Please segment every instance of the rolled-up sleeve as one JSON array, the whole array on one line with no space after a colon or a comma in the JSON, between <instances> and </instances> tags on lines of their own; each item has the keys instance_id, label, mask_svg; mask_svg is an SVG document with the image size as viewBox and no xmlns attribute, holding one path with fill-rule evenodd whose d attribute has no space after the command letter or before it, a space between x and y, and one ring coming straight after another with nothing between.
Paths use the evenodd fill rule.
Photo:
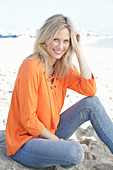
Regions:
<instances>
[{"instance_id":1,"label":"rolled-up sleeve","mask_svg":"<svg viewBox=\"0 0 113 170\"><path fill-rule=\"evenodd\" d=\"M92 79L87 79L81 76L76 67L74 66L73 65L73 69L71 69L69 74L67 78L67 88L71 89L83 95L88 96L93 96L95 95L97 90L96 85L96 84L93 74L92 75Z\"/></svg>"},{"instance_id":2,"label":"rolled-up sleeve","mask_svg":"<svg viewBox=\"0 0 113 170\"><path fill-rule=\"evenodd\" d=\"M38 78L38 74L36 70L36 69L32 68L34 67L28 63L26 63L23 68L22 66L19 72L18 79L18 84L19 102L20 114L21 122L23 126L29 134L30 134L37 137L43 130L44 129L44 125L38 118L38 114L36 113L38 100L38 89L39 83Z\"/></svg>"}]
</instances>

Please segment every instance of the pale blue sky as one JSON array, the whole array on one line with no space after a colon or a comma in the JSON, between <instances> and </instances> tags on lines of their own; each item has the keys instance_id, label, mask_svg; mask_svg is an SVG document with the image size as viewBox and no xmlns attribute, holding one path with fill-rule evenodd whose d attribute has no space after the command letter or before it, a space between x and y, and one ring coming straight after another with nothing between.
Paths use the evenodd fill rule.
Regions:
<instances>
[{"instance_id":1,"label":"pale blue sky","mask_svg":"<svg viewBox=\"0 0 113 170\"><path fill-rule=\"evenodd\" d=\"M13 31L20 32L21 30L30 26L37 28L39 28L47 18L54 14L61 13L71 18L75 26L78 30L85 28L90 31L94 31L97 34L112 34L113 36L113 17L112 19L113 13L113 0L0 0L0 26L4 28L7 31Z\"/></svg>"}]
</instances>

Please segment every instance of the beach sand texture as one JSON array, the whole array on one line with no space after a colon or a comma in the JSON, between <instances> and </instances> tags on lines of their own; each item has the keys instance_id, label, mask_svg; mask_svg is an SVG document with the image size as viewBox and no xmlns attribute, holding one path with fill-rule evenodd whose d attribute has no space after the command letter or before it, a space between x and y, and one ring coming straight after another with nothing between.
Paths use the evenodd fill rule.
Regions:
<instances>
[{"instance_id":1,"label":"beach sand texture","mask_svg":"<svg viewBox=\"0 0 113 170\"><path fill-rule=\"evenodd\" d=\"M11 99L13 89L18 70L20 65L24 58L31 54L33 49L34 39L27 37L21 37L14 39L11 38L7 39L0 39L0 48L1 46L0 55L1 60L0 65L0 170L9 170L32 169L34 168L29 168L21 165L13 161L9 158L6 158L5 139L5 132L7 117ZM112 121L113 119L113 48L98 47L90 46L85 46L83 50L86 58L91 69L95 77L97 84L97 96L99 97ZM73 168L73 170L113 170L113 156L108 149L100 140L95 133L91 124L87 122L80 127L76 132L74 138L80 141L80 143L84 143L88 146L88 150L85 153L85 157L83 163ZM67 90L67 93L64 105L62 111L66 109L70 106L84 97L84 96L70 90ZM76 58L73 58L73 61L78 68L78 65ZM46 168L46 169L51 170L55 169L57 167ZM58 166L57 165L58 170L63 169Z\"/></svg>"}]
</instances>

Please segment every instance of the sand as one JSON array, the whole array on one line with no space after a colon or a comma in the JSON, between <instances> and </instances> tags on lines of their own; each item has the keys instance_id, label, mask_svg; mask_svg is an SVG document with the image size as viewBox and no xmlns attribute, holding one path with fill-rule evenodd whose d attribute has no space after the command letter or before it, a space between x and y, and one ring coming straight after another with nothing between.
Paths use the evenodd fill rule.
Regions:
<instances>
[{"instance_id":1,"label":"sand","mask_svg":"<svg viewBox=\"0 0 113 170\"><path fill-rule=\"evenodd\" d=\"M11 97L18 69L23 59L32 53L33 46L34 42L34 38L24 37L13 39L0 39L0 48L1 46L0 57L1 60L0 65L0 170L8 170L15 169L13 170L28 169L32 169L27 167L26 167L19 164L6 157L5 140L5 132L7 117L11 99ZM91 69L95 77L97 84L97 96L99 97L112 121L113 119L113 68L112 63L113 53L113 49L106 48L90 47L85 46L83 50L86 58ZM85 151L85 157L83 163L78 166L74 167L73 170L113 170L113 156L108 149L100 140L97 136L90 122L87 122L78 129L74 135L74 138L80 141L80 143L84 143L89 147L86 153ZM61 110L63 111L73 104L83 98L84 96L70 90L68 90L67 93L63 109ZM47 168L48 170L52 170L56 168L58 170L63 169L59 166L55 167ZM78 68L77 60L74 55L73 61Z\"/></svg>"}]
</instances>

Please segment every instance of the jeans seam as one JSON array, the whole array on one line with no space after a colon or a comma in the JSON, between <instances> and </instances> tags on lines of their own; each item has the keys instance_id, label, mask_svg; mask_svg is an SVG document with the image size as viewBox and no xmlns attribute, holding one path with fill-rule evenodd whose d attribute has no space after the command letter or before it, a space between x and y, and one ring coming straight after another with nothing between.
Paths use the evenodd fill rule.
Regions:
<instances>
[{"instance_id":1,"label":"jeans seam","mask_svg":"<svg viewBox=\"0 0 113 170\"><path fill-rule=\"evenodd\" d=\"M110 137L106 135L103 130L99 124L99 122L98 125L103 133L103 134L112 144L112 140L109 138ZM98 122L99 121L98 120L94 114L92 115L94 116L96 121ZM92 121L90 120L92 124L93 125ZM99 134L97 132L95 133ZM91 114L90 117L92 116ZM98 135L98 136L99 136L100 135ZM104 143L104 142L103 141L103 143Z\"/></svg>"}]
</instances>

